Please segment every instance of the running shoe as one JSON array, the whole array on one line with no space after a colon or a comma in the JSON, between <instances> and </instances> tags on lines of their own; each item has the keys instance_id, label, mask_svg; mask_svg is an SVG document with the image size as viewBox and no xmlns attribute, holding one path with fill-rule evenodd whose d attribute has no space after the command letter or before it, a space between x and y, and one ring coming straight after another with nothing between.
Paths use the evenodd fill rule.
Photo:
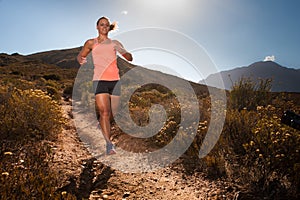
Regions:
<instances>
[{"instance_id":1,"label":"running shoe","mask_svg":"<svg viewBox=\"0 0 300 200\"><path fill-rule=\"evenodd\" d=\"M112 143L108 143L106 146L106 153L107 155L111 155L116 154L116 151L114 145Z\"/></svg>"}]
</instances>

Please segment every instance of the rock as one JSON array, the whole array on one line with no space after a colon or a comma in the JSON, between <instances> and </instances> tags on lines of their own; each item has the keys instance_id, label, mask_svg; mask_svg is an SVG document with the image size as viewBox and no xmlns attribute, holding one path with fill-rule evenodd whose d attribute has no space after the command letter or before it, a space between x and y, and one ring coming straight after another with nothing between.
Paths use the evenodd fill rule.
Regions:
<instances>
[{"instance_id":1,"label":"rock","mask_svg":"<svg viewBox=\"0 0 300 200\"><path fill-rule=\"evenodd\" d=\"M126 198L130 196L130 192L126 192L124 193L122 198Z\"/></svg>"}]
</instances>

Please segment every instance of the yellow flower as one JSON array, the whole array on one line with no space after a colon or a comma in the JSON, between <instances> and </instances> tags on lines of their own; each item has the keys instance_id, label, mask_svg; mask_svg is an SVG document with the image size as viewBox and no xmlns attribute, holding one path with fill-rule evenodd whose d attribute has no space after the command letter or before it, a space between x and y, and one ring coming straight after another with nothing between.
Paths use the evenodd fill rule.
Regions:
<instances>
[{"instance_id":1,"label":"yellow flower","mask_svg":"<svg viewBox=\"0 0 300 200\"><path fill-rule=\"evenodd\" d=\"M250 145L246 143L247 144L243 144L243 147L246 148Z\"/></svg>"},{"instance_id":2,"label":"yellow flower","mask_svg":"<svg viewBox=\"0 0 300 200\"><path fill-rule=\"evenodd\" d=\"M264 109L263 108L263 106L257 106L257 111Z\"/></svg>"},{"instance_id":3,"label":"yellow flower","mask_svg":"<svg viewBox=\"0 0 300 200\"><path fill-rule=\"evenodd\" d=\"M288 132L286 135L287 137L291 136Z\"/></svg>"},{"instance_id":4,"label":"yellow flower","mask_svg":"<svg viewBox=\"0 0 300 200\"><path fill-rule=\"evenodd\" d=\"M9 173L7 172L3 172L2 175L9 176Z\"/></svg>"},{"instance_id":5,"label":"yellow flower","mask_svg":"<svg viewBox=\"0 0 300 200\"><path fill-rule=\"evenodd\" d=\"M204 122L199 122L200 126L202 126L203 124L203 126L207 125L207 121L202 121Z\"/></svg>"}]
</instances>

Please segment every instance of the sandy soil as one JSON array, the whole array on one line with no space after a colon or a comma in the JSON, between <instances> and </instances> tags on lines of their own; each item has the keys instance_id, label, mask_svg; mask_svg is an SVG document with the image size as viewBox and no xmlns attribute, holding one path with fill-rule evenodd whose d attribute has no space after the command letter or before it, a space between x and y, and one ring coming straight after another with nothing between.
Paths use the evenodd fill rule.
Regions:
<instances>
[{"instance_id":1,"label":"sandy soil","mask_svg":"<svg viewBox=\"0 0 300 200\"><path fill-rule=\"evenodd\" d=\"M64 102L63 107L68 123L65 128L61 133L58 140L53 148L54 152L54 156L53 169L60 174L61 180L60 191L65 191L74 194L79 199L88 199L92 200L103 199L194 199L239 199L241 193L240 188L229 183L219 180L212 180L206 177L204 173L197 169L196 162L186 156L182 156L170 165L162 168L158 168L148 169L149 165L141 164L141 155L137 153L133 153L128 161L128 156L124 157L128 152L122 150L121 145L120 137L116 137L117 149L118 153L116 155L108 156L104 154L105 147L101 133L94 121L86 114L75 113L72 109L70 102ZM130 140L126 140L126 145L131 147L132 149L141 147L142 145ZM135 172L138 168L141 172Z\"/></svg>"}]
</instances>

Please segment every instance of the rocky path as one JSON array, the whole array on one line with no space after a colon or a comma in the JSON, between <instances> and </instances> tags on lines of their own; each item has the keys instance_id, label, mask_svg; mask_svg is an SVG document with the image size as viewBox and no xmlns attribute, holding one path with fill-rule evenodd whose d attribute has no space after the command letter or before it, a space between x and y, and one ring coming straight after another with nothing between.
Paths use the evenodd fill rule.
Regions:
<instances>
[{"instance_id":1,"label":"rocky path","mask_svg":"<svg viewBox=\"0 0 300 200\"><path fill-rule=\"evenodd\" d=\"M60 191L65 191L73 194L79 199L87 199L91 200L106 199L181 199L239 199L239 189L231 184L218 180L209 180L201 171L197 171L194 160L183 156L170 165L166 167L149 170L148 168L141 168L140 172L133 171L139 168L145 166L141 162L140 154L133 154L130 161L124 159L124 154L127 154L121 148L117 148L118 154L110 156L103 155L104 145L100 131L94 123L85 115L80 115L72 113L71 106L65 102L63 106L65 114L69 121L67 125L60 135L58 140L53 148L54 152L54 160L53 169L59 173L61 177ZM134 170L130 169L130 166L134 166ZM128 165L128 169L123 167ZM134 143L131 145L138 145Z\"/></svg>"}]
</instances>

